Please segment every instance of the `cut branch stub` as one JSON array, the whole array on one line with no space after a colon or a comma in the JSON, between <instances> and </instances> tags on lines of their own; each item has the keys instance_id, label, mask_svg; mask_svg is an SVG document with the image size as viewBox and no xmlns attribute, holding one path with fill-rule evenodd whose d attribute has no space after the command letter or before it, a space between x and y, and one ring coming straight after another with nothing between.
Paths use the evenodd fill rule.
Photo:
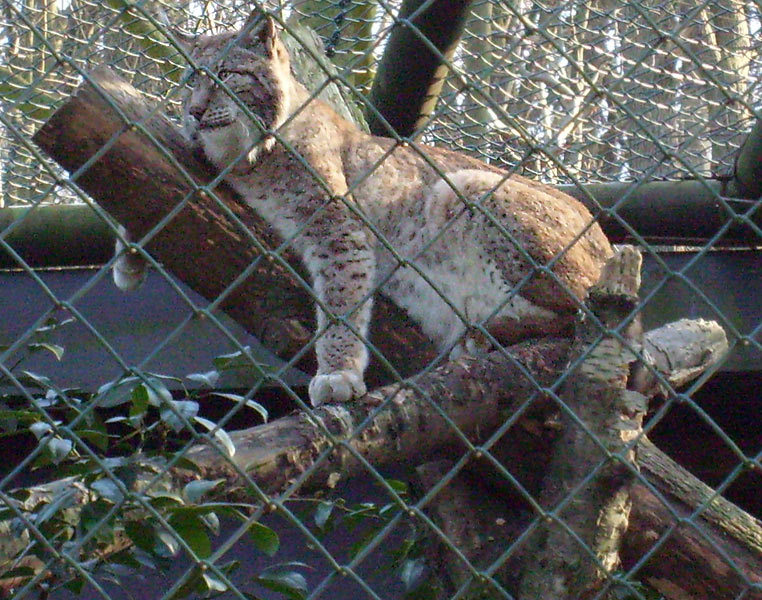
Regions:
<instances>
[{"instance_id":1,"label":"cut branch stub","mask_svg":"<svg viewBox=\"0 0 762 600\"><path fill-rule=\"evenodd\" d=\"M608 331L617 328L637 306L641 261L640 253L632 247L624 247L611 258L602 270L599 282L591 288L586 303L597 319L579 319L570 363L580 362L570 375L562 394L563 434L557 442L544 479L540 504L550 514L541 530L534 536L529 556L525 559L519 599L523 600L579 598L591 597L605 585L607 578L621 563L620 550L629 522L631 507L630 491L636 470L633 442L642 431L642 423L648 404L646 397L627 389L630 365L637 359L626 344L609 333L600 341L600 324ZM640 347L642 333L636 323L623 332L624 339Z\"/></svg>"},{"instance_id":2,"label":"cut branch stub","mask_svg":"<svg viewBox=\"0 0 762 600\"><path fill-rule=\"evenodd\" d=\"M266 249L276 249L281 242L263 220L223 183L211 184L216 174L196 156L177 127L165 117L153 115L156 111L135 88L105 67L93 71L77 91L34 136L35 143L72 174L72 180L138 240L149 234L144 246L171 273L210 302L227 293L219 307L283 359L289 359L308 345L315 322L313 303L308 290L281 262L280 257L303 276L303 270L296 256L287 249L276 255L261 255L252 236ZM381 353L405 375L419 371L434 355L432 345L403 312L381 298L376 306L372 341ZM382 369L370 367L367 379L370 386L390 377ZM315 366L312 351L300 360L297 365L311 373ZM172 212L171 218L157 232L152 230ZM236 217L245 227L235 224Z\"/></svg>"}]
</instances>

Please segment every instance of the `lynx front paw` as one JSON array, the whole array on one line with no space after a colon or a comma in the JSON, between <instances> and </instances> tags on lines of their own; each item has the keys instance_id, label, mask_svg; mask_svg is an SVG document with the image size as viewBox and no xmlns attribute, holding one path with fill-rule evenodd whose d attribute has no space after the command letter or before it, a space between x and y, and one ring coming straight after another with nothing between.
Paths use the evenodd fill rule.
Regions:
<instances>
[{"instance_id":1,"label":"lynx front paw","mask_svg":"<svg viewBox=\"0 0 762 600\"><path fill-rule=\"evenodd\" d=\"M329 373L316 375L311 381L309 387L309 394L312 405L316 407L326 403L345 402L352 398L361 396L366 393L366 387L363 380L362 374L351 370L342 370Z\"/></svg>"}]
</instances>

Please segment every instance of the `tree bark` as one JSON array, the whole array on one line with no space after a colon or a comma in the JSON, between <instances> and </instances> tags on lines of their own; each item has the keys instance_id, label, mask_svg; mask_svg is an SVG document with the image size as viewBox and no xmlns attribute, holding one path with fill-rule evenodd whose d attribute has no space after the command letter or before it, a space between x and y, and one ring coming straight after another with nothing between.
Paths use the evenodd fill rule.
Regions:
<instances>
[{"instance_id":1,"label":"tree bark","mask_svg":"<svg viewBox=\"0 0 762 600\"><path fill-rule=\"evenodd\" d=\"M336 483L336 479L363 475L366 471L357 454L378 469L401 461L422 462L443 452L453 457L465 453L461 437L441 416L445 412L463 434L476 445L487 438L507 418L533 398L536 405L527 417L554 411L554 403L541 397L537 387L549 388L568 365L570 341L543 338L510 347L510 356L495 352L485 360L463 359L416 378L417 393L412 386L389 385L350 405L322 407L310 414L299 413L252 429L231 433L237 452L232 460L212 446L196 446L186 455L200 467L199 473L176 469L166 472L161 485L177 492L191 479L225 479L221 500L252 502L253 488L262 493L254 501L265 502L310 469L311 474L300 490L305 493ZM723 500L649 444L639 444L636 461L644 473L632 489L633 505L630 527L622 543L625 569L638 560L665 534L666 540L639 569L636 577L650 582L671 598L682 597L668 589L692 589L695 598L734 598L746 581L762 583L762 527L757 520ZM692 338L681 353L667 357L682 378L687 371L697 374L715 363L728 345L718 325L685 323L672 326ZM539 478L531 479L549 460L550 446L530 426L516 430L517 435L505 446L512 454L500 462L510 465L512 472L529 474L529 478L522 477L531 493L537 493ZM502 550L522 530L507 530L532 523L526 509L510 512L504 499L497 514L507 524L500 526ZM28 544L25 537L7 521L0 523L0 565ZM145 465L136 482L137 488L153 478L160 466L138 456L134 466ZM709 504L691 520L674 528L676 515L687 514L703 503ZM491 517L486 496L481 495L483 510L467 518L474 520ZM88 493L81 484L71 481L52 484L60 492L62 486L78 487L80 499ZM28 502L33 506L46 491L41 486ZM647 333L645 343L664 334L664 330ZM359 436L356 427L377 411ZM509 567L523 555L518 551L505 566ZM730 556L735 566L730 569L724 556ZM762 598L761 594L748 593L746 598ZM668 508L656 493L671 501ZM482 535L491 529L472 530ZM700 594L701 586L713 593ZM667 349L671 345L659 342L659 347ZM471 560L470 547L463 550ZM474 463L483 459L473 454ZM482 494L474 485L473 494ZM459 521L463 529L469 521Z\"/></svg>"},{"instance_id":2,"label":"tree bark","mask_svg":"<svg viewBox=\"0 0 762 600\"><path fill-rule=\"evenodd\" d=\"M281 249L278 237L230 188L215 179L212 169L195 155L175 125L155 112L133 87L105 68L95 70L72 98L64 104L34 136L35 142L72 174L71 180L89 193L110 216L127 227L165 268L211 302L223 297L211 310L222 309L284 360L298 355L297 365L309 373L314 370L314 352L301 353L309 345L314 324L314 311L299 260L287 249ZM381 296L375 304L371 341L402 375L416 373L436 356L432 345L406 315ZM708 224L707 235L713 235L719 225L730 218L712 197L703 212L691 209L691 215L701 214L699 221L689 220L694 232L702 233L698 225ZM371 387L391 379L388 369L375 362L366 373ZM622 237L617 221L602 224L613 242ZM675 203L673 223L685 222L686 206ZM661 187L653 193L658 197L660 215L665 211L664 201L671 194ZM593 191L607 205L615 203L619 194L604 198L605 190ZM637 217L623 208L623 218L637 226ZM653 236L670 235L667 226L659 225ZM648 222L653 223L653 208L646 199Z\"/></svg>"},{"instance_id":3,"label":"tree bark","mask_svg":"<svg viewBox=\"0 0 762 600\"><path fill-rule=\"evenodd\" d=\"M741 147L737 156L732 180L729 185L730 194L734 196L757 199L762 195L762 148L762 119L756 119L744 143Z\"/></svg>"},{"instance_id":4,"label":"tree bark","mask_svg":"<svg viewBox=\"0 0 762 600\"><path fill-rule=\"evenodd\" d=\"M571 369L561 397L563 433L557 442L545 475L539 501L544 522L533 536L529 556L525 559L519 596L521 600L565 599L590 598L603 589L611 573L621 565L620 552L623 537L628 528L631 508L630 490L635 479L634 442L642 433L642 424L648 405L646 397L627 387L632 364L637 360L628 346L641 346L642 331L638 322L634 322L621 333L626 343L613 336L599 337L601 324L608 330L615 330L637 306L640 283L641 256L633 247L624 247L604 267L600 280L589 292L587 303L600 324L589 318L579 320L570 359Z\"/></svg>"}]
</instances>

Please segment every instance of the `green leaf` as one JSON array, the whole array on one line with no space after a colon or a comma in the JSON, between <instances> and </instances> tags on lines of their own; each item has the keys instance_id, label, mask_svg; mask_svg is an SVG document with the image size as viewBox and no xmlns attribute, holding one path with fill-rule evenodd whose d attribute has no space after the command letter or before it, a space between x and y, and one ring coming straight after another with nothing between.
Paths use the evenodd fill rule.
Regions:
<instances>
[{"instance_id":1,"label":"green leaf","mask_svg":"<svg viewBox=\"0 0 762 600\"><path fill-rule=\"evenodd\" d=\"M238 351L228 354L219 356L213 359L214 366L220 371L242 371L248 373L256 372L269 373L274 373L278 371L278 367L265 363L259 361L254 358L250 346L244 346L242 351Z\"/></svg>"},{"instance_id":2,"label":"green leaf","mask_svg":"<svg viewBox=\"0 0 762 600\"><path fill-rule=\"evenodd\" d=\"M82 575L69 580L64 585L64 587L75 595L79 595L84 587L85 579Z\"/></svg>"},{"instance_id":3,"label":"green leaf","mask_svg":"<svg viewBox=\"0 0 762 600\"><path fill-rule=\"evenodd\" d=\"M207 513L199 514L199 517L205 525L206 529L216 536L220 534L220 523L219 518L215 512L209 512Z\"/></svg>"},{"instance_id":4,"label":"green leaf","mask_svg":"<svg viewBox=\"0 0 762 600\"><path fill-rule=\"evenodd\" d=\"M218 565L219 569L225 574L229 576L230 574L239 569L241 565L240 561L236 560L232 560L226 563Z\"/></svg>"},{"instance_id":5,"label":"green leaf","mask_svg":"<svg viewBox=\"0 0 762 600\"><path fill-rule=\"evenodd\" d=\"M171 392L161 380L156 377L151 377L141 384L145 391L148 397L148 402L151 406L158 407L162 405L166 402L171 402L173 399Z\"/></svg>"},{"instance_id":6,"label":"green leaf","mask_svg":"<svg viewBox=\"0 0 762 600\"><path fill-rule=\"evenodd\" d=\"M211 541L205 530L204 523L197 515L183 511L174 513L170 517L168 521L174 533L182 539L191 549L198 558L206 558L210 556L212 551Z\"/></svg>"},{"instance_id":7,"label":"green leaf","mask_svg":"<svg viewBox=\"0 0 762 600\"><path fill-rule=\"evenodd\" d=\"M104 522L103 519L110 509L111 504L101 499L83 505L80 514L80 524L84 532L88 533L94 530L95 538L106 542L112 538L112 528L108 521Z\"/></svg>"},{"instance_id":8,"label":"green leaf","mask_svg":"<svg viewBox=\"0 0 762 600\"><path fill-rule=\"evenodd\" d=\"M180 415L184 416L188 420L193 420L199 410L199 406L198 402L186 400L184 401L176 401L172 400L167 403L168 406L160 411L160 416L161 420L177 433L181 431L185 428L185 424L184 420ZM168 408L172 406L175 410Z\"/></svg>"},{"instance_id":9,"label":"green leaf","mask_svg":"<svg viewBox=\"0 0 762 600\"><path fill-rule=\"evenodd\" d=\"M246 354L250 351L250 346L244 346L243 351L237 351L232 353L221 355L213 359L213 363L216 368L221 371L240 368L250 369L255 361Z\"/></svg>"},{"instance_id":10,"label":"green leaf","mask_svg":"<svg viewBox=\"0 0 762 600\"><path fill-rule=\"evenodd\" d=\"M323 501L319 503L314 515L314 522L319 529L324 530L329 520L334 509L335 504L333 502Z\"/></svg>"},{"instance_id":11,"label":"green leaf","mask_svg":"<svg viewBox=\"0 0 762 600\"><path fill-rule=\"evenodd\" d=\"M218 426L213 422L205 418L196 416L194 420L210 431L214 430L213 434L219 443L222 445L229 457L233 457L236 451L234 443L227 433L222 429L214 429Z\"/></svg>"},{"instance_id":12,"label":"green leaf","mask_svg":"<svg viewBox=\"0 0 762 600\"><path fill-rule=\"evenodd\" d=\"M228 399L238 403L243 401L246 407L253 409L260 415L264 422L267 422L269 418L269 414L267 410L264 406L253 400L244 400L244 397L240 395L220 392L214 392L213 395Z\"/></svg>"},{"instance_id":13,"label":"green leaf","mask_svg":"<svg viewBox=\"0 0 762 600\"><path fill-rule=\"evenodd\" d=\"M108 433L107 429L100 415L96 412L90 412L84 414L84 422L86 423L88 430L95 431L104 434Z\"/></svg>"},{"instance_id":14,"label":"green leaf","mask_svg":"<svg viewBox=\"0 0 762 600\"><path fill-rule=\"evenodd\" d=\"M204 584L205 584L207 591L214 593L219 593L227 591L228 587L226 583L217 577L215 574L208 571L204 571L202 575Z\"/></svg>"},{"instance_id":15,"label":"green leaf","mask_svg":"<svg viewBox=\"0 0 762 600\"><path fill-rule=\"evenodd\" d=\"M352 506L350 510L344 517L344 522L349 529L352 530L358 526L367 523L368 521L377 517L379 510L377 506L373 503L364 503Z\"/></svg>"},{"instance_id":16,"label":"green leaf","mask_svg":"<svg viewBox=\"0 0 762 600\"><path fill-rule=\"evenodd\" d=\"M50 453L51 461L55 464L59 464L69 455L73 448L73 442L70 440L58 438L52 438L47 441L47 448Z\"/></svg>"},{"instance_id":17,"label":"green leaf","mask_svg":"<svg viewBox=\"0 0 762 600\"><path fill-rule=\"evenodd\" d=\"M149 395L145 385L137 385L132 391L130 399L131 400L131 404L129 412L129 417L134 421L142 420L142 418L147 411L149 406Z\"/></svg>"},{"instance_id":18,"label":"green leaf","mask_svg":"<svg viewBox=\"0 0 762 600\"><path fill-rule=\"evenodd\" d=\"M164 559L171 559L175 557L180 550L180 545L175 536L172 532L163 529L156 532L157 543L155 544L153 552L154 556Z\"/></svg>"},{"instance_id":19,"label":"green leaf","mask_svg":"<svg viewBox=\"0 0 762 600\"><path fill-rule=\"evenodd\" d=\"M72 317L67 318L60 321L55 317L50 317L46 319L45 324L35 329L35 333L38 334L49 333L66 325L76 321L76 319Z\"/></svg>"},{"instance_id":20,"label":"green leaf","mask_svg":"<svg viewBox=\"0 0 762 600\"><path fill-rule=\"evenodd\" d=\"M62 346L45 342L40 342L36 343L30 343L28 347L29 347L30 352L34 353L40 350L46 350L54 355L59 362L62 358L65 350Z\"/></svg>"},{"instance_id":21,"label":"green leaf","mask_svg":"<svg viewBox=\"0 0 762 600\"><path fill-rule=\"evenodd\" d=\"M303 575L295 571L282 571L278 572L263 573L259 577L255 578L255 582L264 587L280 593L292 600L303 600L307 594L307 585L306 580Z\"/></svg>"},{"instance_id":22,"label":"green leaf","mask_svg":"<svg viewBox=\"0 0 762 600\"><path fill-rule=\"evenodd\" d=\"M425 565L422 559L409 559L404 561L400 570L400 578L408 591L414 588L420 580L422 575L425 570Z\"/></svg>"},{"instance_id":23,"label":"green leaf","mask_svg":"<svg viewBox=\"0 0 762 600\"><path fill-rule=\"evenodd\" d=\"M210 388L214 388L218 380L219 380L220 374L217 370L212 370L202 373L193 373L186 376L186 378L192 381L200 383L205 386Z\"/></svg>"},{"instance_id":24,"label":"green leaf","mask_svg":"<svg viewBox=\"0 0 762 600\"><path fill-rule=\"evenodd\" d=\"M399 480L393 479L384 479L385 483L390 487L399 495L404 495L408 493L408 485L404 482Z\"/></svg>"},{"instance_id":25,"label":"green leaf","mask_svg":"<svg viewBox=\"0 0 762 600\"><path fill-rule=\"evenodd\" d=\"M191 504L197 504L205 494L217 487L225 481L224 479L218 479L214 480L200 480L192 481L185 485L183 491L183 495Z\"/></svg>"},{"instance_id":26,"label":"green leaf","mask_svg":"<svg viewBox=\"0 0 762 600\"><path fill-rule=\"evenodd\" d=\"M236 450L235 446L232 440L226 431L222 429L217 429L214 433L215 438L216 438L227 452L228 456L232 458L235 454Z\"/></svg>"},{"instance_id":27,"label":"green leaf","mask_svg":"<svg viewBox=\"0 0 762 600\"><path fill-rule=\"evenodd\" d=\"M37 421L29 426L30 431L35 437L39 441L52 431L52 426L45 422L41 421Z\"/></svg>"},{"instance_id":28,"label":"green leaf","mask_svg":"<svg viewBox=\"0 0 762 600\"><path fill-rule=\"evenodd\" d=\"M201 474L201 470L199 466L193 461L183 455L175 458L175 469L183 469L193 472L191 473ZM186 452L183 449L182 452Z\"/></svg>"},{"instance_id":29,"label":"green leaf","mask_svg":"<svg viewBox=\"0 0 762 600\"><path fill-rule=\"evenodd\" d=\"M132 398L132 393L137 384L140 380L135 376L128 377L108 382L99 387L93 400L96 406L103 408L112 408L128 402Z\"/></svg>"},{"instance_id":30,"label":"green leaf","mask_svg":"<svg viewBox=\"0 0 762 600\"><path fill-rule=\"evenodd\" d=\"M227 399L237 403L244 401L244 396L238 394L219 392L213 392L211 395Z\"/></svg>"},{"instance_id":31,"label":"green leaf","mask_svg":"<svg viewBox=\"0 0 762 600\"><path fill-rule=\"evenodd\" d=\"M161 510L184 506L184 501L182 497L176 493L159 491L160 492L152 493L149 499L149 503L155 508Z\"/></svg>"},{"instance_id":32,"label":"green leaf","mask_svg":"<svg viewBox=\"0 0 762 600\"><path fill-rule=\"evenodd\" d=\"M0 409L0 425L7 433L13 433L17 431L19 424L30 425L38 421L40 417L38 412L27 410L20 410Z\"/></svg>"},{"instance_id":33,"label":"green leaf","mask_svg":"<svg viewBox=\"0 0 762 600\"><path fill-rule=\"evenodd\" d=\"M39 387L45 389L49 389L52 385L51 380L45 376L37 374L27 370L22 370L22 376L18 378L20 383Z\"/></svg>"},{"instance_id":34,"label":"green leaf","mask_svg":"<svg viewBox=\"0 0 762 600\"><path fill-rule=\"evenodd\" d=\"M153 526L149 525L142 521L127 521L124 526L125 533L136 546L149 554L153 554L156 543L156 533Z\"/></svg>"},{"instance_id":35,"label":"green leaf","mask_svg":"<svg viewBox=\"0 0 762 600\"><path fill-rule=\"evenodd\" d=\"M390 518L396 514L401 510L399 505L393 502L392 502L385 505L379 509L378 513L379 517Z\"/></svg>"},{"instance_id":36,"label":"green leaf","mask_svg":"<svg viewBox=\"0 0 762 600\"><path fill-rule=\"evenodd\" d=\"M169 600L176 600L184 598L195 592L203 592L202 585L202 572L199 566L195 565L187 578L171 596L169 596Z\"/></svg>"},{"instance_id":37,"label":"green leaf","mask_svg":"<svg viewBox=\"0 0 762 600\"><path fill-rule=\"evenodd\" d=\"M248 532L252 540L255 547L261 552L271 557L275 555L279 548L280 542L278 534L273 530L266 526L258 522L254 522L248 527Z\"/></svg>"},{"instance_id":38,"label":"green leaf","mask_svg":"<svg viewBox=\"0 0 762 600\"><path fill-rule=\"evenodd\" d=\"M123 494L114 481L113 481L107 477L102 478L97 480L90 484L90 488L98 494L102 498L115 504L121 502L123 498Z\"/></svg>"},{"instance_id":39,"label":"green leaf","mask_svg":"<svg viewBox=\"0 0 762 600\"><path fill-rule=\"evenodd\" d=\"M92 430L91 428L86 430L77 430L76 435L83 439L87 440L99 449L105 451L108 447L109 436L105 432Z\"/></svg>"}]
</instances>

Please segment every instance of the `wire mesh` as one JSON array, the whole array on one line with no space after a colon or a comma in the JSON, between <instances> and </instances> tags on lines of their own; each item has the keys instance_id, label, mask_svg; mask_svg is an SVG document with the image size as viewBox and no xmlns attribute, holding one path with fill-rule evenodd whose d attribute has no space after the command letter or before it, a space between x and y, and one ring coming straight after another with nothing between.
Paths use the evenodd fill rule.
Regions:
<instances>
[{"instance_id":1,"label":"wire mesh","mask_svg":"<svg viewBox=\"0 0 762 600\"><path fill-rule=\"evenodd\" d=\"M595 553L567 522L564 511L608 468L605 456L550 510L499 455L540 398L550 399L558 412L589 434L560 391L584 354L559 377L544 381L503 349L502 360L531 381L529 398L483 440L462 430L425 384L403 379L377 346L362 340L398 384L358 423L341 410L316 417L288 374L334 327L344 326L362 338L357 318L363 303L337 314L288 261L288 252L329 207L324 206L278 248L266 247L216 195L222 174L205 185L190 179L188 196L138 244L122 240L167 281L181 317L166 336L136 358L128 358L85 305L114 262L93 270L75 291L59 293L18 254L8 240L24 216L0 234L0 245L43 292L47 303L0 352L0 380L11 388L7 407L28 407L3 414L9 435L17 432L10 420L27 419L39 441L0 482L1 520L12 521L22 545L13 561L11 596L21 598L70 590L108 599L119 593L104 583L144 566L167 568L175 556L183 555L182 569L171 572L168 589L147 592L163 598L203 595L242 598L278 593L292 598L519 597L505 571L513 568L525 540L550 521L568 533L603 567ZM731 177L737 153L760 114L760 6L742 2L545 2L522 0L515 2L474 2L437 108L419 134L419 139L552 184ZM98 65L107 64L179 123L183 93L189 82L187 57L164 34L170 27L192 34L240 28L252 8L249 2L29 0L3 3L1 48L0 207L35 207L41 204L88 203L117 233L116 224L79 189L76 178L42 156L30 138ZM217 199L238 233L261 253L221 294L207 302L190 294L142 247L182 212L195 191ZM290 360L265 364L221 313L226 299L264 260L281 265L328 315ZM302 0L270 9L284 22L305 24L317 32L342 84L362 108L400 6L392 2ZM451 461L439 465L434 486L418 495L366 457L362 445L386 413L396 411L404 394L421 395L451 441ZM444 493L469 475L473 461L486 464L491 477L532 510L516 535L477 562L463 548L468 545L431 513ZM226 432L246 410L267 414L259 399L276 388L315 431L308 469L291 472L270 489L232 456L240 440ZM732 454L734 467L691 513L684 517L658 492L674 522L645 552L607 580L599 598L617 586L625 597L650 598L638 572L668 541L680 522L713 544L701 520L714 500L746 472L760 469L760 447L743 448L693 399L709 373L678 395L673 389L646 428L652 429L676 406L688 407ZM96 391L73 390L19 367L26 352L63 352L47 335L58 328L61 311L74 318L121 374ZM150 364L201 319L219 332L231 354L214 360L215 371L193 373L191 379L214 390L219 372L237 365L255 373L245 391L197 392L175 378L153 374ZM760 322L747 327L705 295L690 275L728 228L739 220L754 229L755 199L751 199L747 214L730 219L684 266L674 270L626 224L660 269L644 299L644 306L669 282L683 284L729 332L732 347L744 345L759 349ZM174 469L187 468L199 445L209 446L238 490L224 502L202 502L220 483L203 479L196 487L185 481L180 495ZM332 479L352 458L355 471L376 485L354 504L329 492L315 498L297 497L316 478ZM435 289L435 300L459 312L444 289L438 289L418 260L452 231L455 216L421 252L405 258L346 197L341 199L392 254ZM54 471L68 460L79 489L34 491L32 501L15 491L33 465ZM533 267L569 291L551 271L563 253L540 266L492 214L487 200L462 199L472 213L483 214ZM225 555L249 536L261 556L250 560L257 574L243 581ZM455 565L452 582L428 584L425 555L434 546ZM725 548L712 548L742 584L737 598L760 595L760 581L749 576ZM197 413L204 393L226 398L234 406L212 421ZM149 458L150 432L161 427L180 435ZM107 446L116 423L129 423L135 429L117 449ZM628 345L625 333L635 314L613 332L602 326L592 349L606 336ZM468 326L499 348L484 320ZM268 563L279 538L295 545ZM527 274L496 310L512 301L531 277ZM426 375L445 359L454 342L421 372ZM161 418L141 429L150 406ZM86 518L71 516L80 504L87 508ZM374 175L371 168L350 192ZM116 136L103 147L102 154L117 143ZM626 198L610 210L613 220ZM412 144L428 162L425 147ZM144 120L130 125L146 132ZM724 209L725 200L707 185Z\"/></svg>"},{"instance_id":2,"label":"wire mesh","mask_svg":"<svg viewBox=\"0 0 762 600\"><path fill-rule=\"evenodd\" d=\"M527 149L538 145L558 159L579 182L641 179L646 168L659 163L649 178L681 178L696 173L706 176L728 173L760 97L759 9L753 3L725 2L704 4L678 3L619 4L610 2L549 4L527 2L514 4L477 3L453 63L459 71L448 79L437 114L425 132L428 139L522 171L535 178L560 183L569 178L540 152L524 160ZM161 97L178 76L158 67L168 49L158 37L154 45L145 43L140 21L125 15L126 2L20 3L29 23L39 25L51 45L49 50L6 8L3 86L13 103L5 110L25 134L35 130L50 109L67 97L80 79L70 66L57 64L50 51L58 50L82 67L108 63L146 93ZM322 36L328 52L360 88L369 81L371 60L377 59L392 20L394 5L336 3L326 7L301 1L291 9ZM174 25L192 32L224 29L241 22L248 7L242 3L153 3L144 8L161 12ZM35 171L35 161L9 132L4 131L4 206L27 202L31 183L45 175ZM60 188L45 202L71 201ZM501 119L492 105L500 106L511 119Z\"/></svg>"}]
</instances>

